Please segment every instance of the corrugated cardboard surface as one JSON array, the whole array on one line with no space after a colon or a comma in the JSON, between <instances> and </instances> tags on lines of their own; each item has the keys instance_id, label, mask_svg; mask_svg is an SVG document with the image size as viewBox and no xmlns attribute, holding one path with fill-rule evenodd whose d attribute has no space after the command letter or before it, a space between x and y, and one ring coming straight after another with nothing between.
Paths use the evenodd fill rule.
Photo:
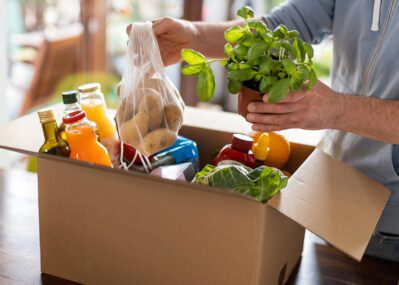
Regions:
<instances>
[{"instance_id":1,"label":"corrugated cardboard surface","mask_svg":"<svg viewBox=\"0 0 399 285\"><path fill-rule=\"evenodd\" d=\"M263 285L274 284L279 285L285 283L296 266L298 258L301 254L303 248L304 228L298 224L293 222L271 207L267 206L264 218L265 219L264 224L261 248L260 282L258 283ZM279 281L274 283L270 283L270 276Z\"/></svg>"},{"instance_id":2,"label":"corrugated cardboard surface","mask_svg":"<svg viewBox=\"0 0 399 285\"><path fill-rule=\"evenodd\" d=\"M288 186L270 201L270 205L329 242L336 247L357 260L361 259L389 196L389 190L371 179L366 177L356 170L325 154L319 150L315 150L289 180Z\"/></svg>"},{"instance_id":3,"label":"corrugated cardboard surface","mask_svg":"<svg viewBox=\"0 0 399 285\"><path fill-rule=\"evenodd\" d=\"M45 158L41 156L39 160L39 199L42 272L87 284L270 284L277 284L281 269L287 264L286 279L299 258L302 247L303 229L279 213L265 205L221 190L202 191L190 188L190 184L178 183L160 183L161 179L153 179L114 172L104 168L77 164L49 157Z\"/></svg>"}]
</instances>

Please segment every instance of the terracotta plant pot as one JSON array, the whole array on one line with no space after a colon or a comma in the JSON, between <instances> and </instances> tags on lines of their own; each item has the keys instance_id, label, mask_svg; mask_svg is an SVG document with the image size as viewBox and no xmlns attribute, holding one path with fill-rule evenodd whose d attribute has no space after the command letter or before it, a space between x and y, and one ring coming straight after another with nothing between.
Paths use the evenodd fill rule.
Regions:
<instances>
[{"instance_id":1,"label":"terracotta plant pot","mask_svg":"<svg viewBox=\"0 0 399 285\"><path fill-rule=\"evenodd\" d=\"M238 94L237 107L238 113L245 118L246 118L247 114L248 114L248 110L247 108L249 103L255 101L262 101L262 94L259 92L244 86L242 88Z\"/></svg>"}]
</instances>

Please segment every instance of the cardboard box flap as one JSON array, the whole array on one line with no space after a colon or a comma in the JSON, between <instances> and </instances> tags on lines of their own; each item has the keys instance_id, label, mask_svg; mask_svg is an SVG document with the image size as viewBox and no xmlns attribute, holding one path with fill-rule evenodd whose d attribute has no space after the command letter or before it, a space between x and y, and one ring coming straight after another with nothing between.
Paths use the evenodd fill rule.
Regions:
<instances>
[{"instance_id":1,"label":"cardboard box flap","mask_svg":"<svg viewBox=\"0 0 399 285\"><path fill-rule=\"evenodd\" d=\"M10 122L0 126L0 147L5 149L22 153L30 155L37 156L40 148L44 141L43 133L41 125L38 116L36 112L28 114Z\"/></svg>"},{"instance_id":2,"label":"cardboard box flap","mask_svg":"<svg viewBox=\"0 0 399 285\"><path fill-rule=\"evenodd\" d=\"M37 112L33 112L33 113L26 115L0 126L0 148L2 148L30 155L36 156L38 155L38 151L44 140L42 131ZM250 131L250 124L238 115L231 113L206 110L190 107L186 107L184 117L184 125L189 126L227 132L236 132L245 133ZM58 104L48 107L49 108L54 109L58 124L61 122L63 108L64 108L62 104ZM109 110L108 113L112 116L115 114L116 110Z\"/></svg>"},{"instance_id":3,"label":"cardboard box flap","mask_svg":"<svg viewBox=\"0 0 399 285\"><path fill-rule=\"evenodd\" d=\"M316 149L289 180L287 187L278 195L271 199L268 204L339 249L360 262L383 209L390 195L389 190L351 167L327 155L320 150Z\"/></svg>"},{"instance_id":4,"label":"cardboard box flap","mask_svg":"<svg viewBox=\"0 0 399 285\"><path fill-rule=\"evenodd\" d=\"M43 142L43 134L37 112L32 113L24 116L0 126L0 148L6 149L31 155L37 156L39 149ZM191 127L200 128L222 132L237 133L247 133L251 132L251 125L242 117L234 113L224 112L190 107L186 107L184 114L184 125ZM302 144L313 145L317 145L324 133L323 131L288 130L283 132L289 141ZM58 123L61 123L62 114L64 107L61 103L47 107L54 109ZM109 116L114 116L117 110L108 110Z\"/></svg>"}]
</instances>

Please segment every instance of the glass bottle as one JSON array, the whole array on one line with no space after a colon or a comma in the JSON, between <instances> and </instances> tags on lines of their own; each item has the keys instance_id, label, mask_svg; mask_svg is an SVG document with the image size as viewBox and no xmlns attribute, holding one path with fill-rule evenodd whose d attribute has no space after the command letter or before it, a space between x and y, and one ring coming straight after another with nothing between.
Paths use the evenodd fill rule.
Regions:
<instances>
[{"instance_id":1,"label":"glass bottle","mask_svg":"<svg viewBox=\"0 0 399 285\"><path fill-rule=\"evenodd\" d=\"M233 164L237 162L247 166L251 168L256 168L256 161L254 156L251 151L251 148L253 143L253 139L248 136L240 134L234 134L232 138L231 143L222 148L215 158L214 158L212 163L216 166L222 161L227 161Z\"/></svg>"},{"instance_id":2,"label":"glass bottle","mask_svg":"<svg viewBox=\"0 0 399 285\"><path fill-rule=\"evenodd\" d=\"M116 135L116 129L114 120L107 115L106 112L107 109L104 97L101 91L101 85L98 83L90 83L78 87L78 91L79 89L80 105L85 112L88 119L96 123L100 136L100 140Z\"/></svg>"},{"instance_id":3,"label":"glass bottle","mask_svg":"<svg viewBox=\"0 0 399 285\"><path fill-rule=\"evenodd\" d=\"M115 121L111 117L107 115L107 109L103 94L101 91L101 85L98 83L90 83L78 87L80 103L81 108L85 111L87 118L95 123L96 123L99 135L100 141L107 149L112 161L116 161L119 151L118 147L119 143L116 127Z\"/></svg>"},{"instance_id":4,"label":"glass bottle","mask_svg":"<svg viewBox=\"0 0 399 285\"><path fill-rule=\"evenodd\" d=\"M97 140L95 132L92 123L87 119L84 111L76 111L66 115L63 119L63 121L66 126L66 130L65 130L71 151L70 154L70 158L72 159L94 163L111 167L113 166L110 157L106 148L101 144Z\"/></svg>"},{"instance_id":5,"label":"glass bottle","mask_svg":"<svg viewBox=\"0 0 399 285\"><path fill-rule=\"evenodd\" d=\"M61 156L65 157L69 157L70 153L70 149L67 143L61 139L59 135L55 117L53 110L45 110L43 111L39 111L38 114L42 127L44 135L45 141L39 150L40 153L47 153Z\"/></svg>"},{"instance_id":6,"label":"glass bottle","mask_svg":"<svg viewBox=\"0 0 399 285\"><path fill-rule=\"evenodd\" d=\"M64 105L64 110L63 114L64 116L72 112L81 110L77 97L78 93L75 89L70 91L66 91L62 93L62 98ZM65 125L62 121L58 129L61 138L65 141L67 141L67 139L65 131Z\"/></svg>"}]
</instances>

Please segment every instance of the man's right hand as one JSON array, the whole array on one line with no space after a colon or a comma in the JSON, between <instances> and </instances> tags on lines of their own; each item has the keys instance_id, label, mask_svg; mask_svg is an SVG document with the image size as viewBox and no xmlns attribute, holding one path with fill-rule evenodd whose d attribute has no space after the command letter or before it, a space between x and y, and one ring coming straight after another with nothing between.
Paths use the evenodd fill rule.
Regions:
<instances>
[{"instance_id":1,"label":"man's right hand","mask_svg":"<svg viewBox=\"0 0 399 285\"><path fill-rule=\"evenodd\" d=\"M183 48L187 48L195 46L195 42L197 37L198 32L195 26L190 22L173 18L166 17L158 20L153 20L153 29L157 39L162 59L165 66L173 65L181 60L180 52ZM132 25L129 25L126 30L128 35L130 34Z\"/></svg>"}]
</instances>

